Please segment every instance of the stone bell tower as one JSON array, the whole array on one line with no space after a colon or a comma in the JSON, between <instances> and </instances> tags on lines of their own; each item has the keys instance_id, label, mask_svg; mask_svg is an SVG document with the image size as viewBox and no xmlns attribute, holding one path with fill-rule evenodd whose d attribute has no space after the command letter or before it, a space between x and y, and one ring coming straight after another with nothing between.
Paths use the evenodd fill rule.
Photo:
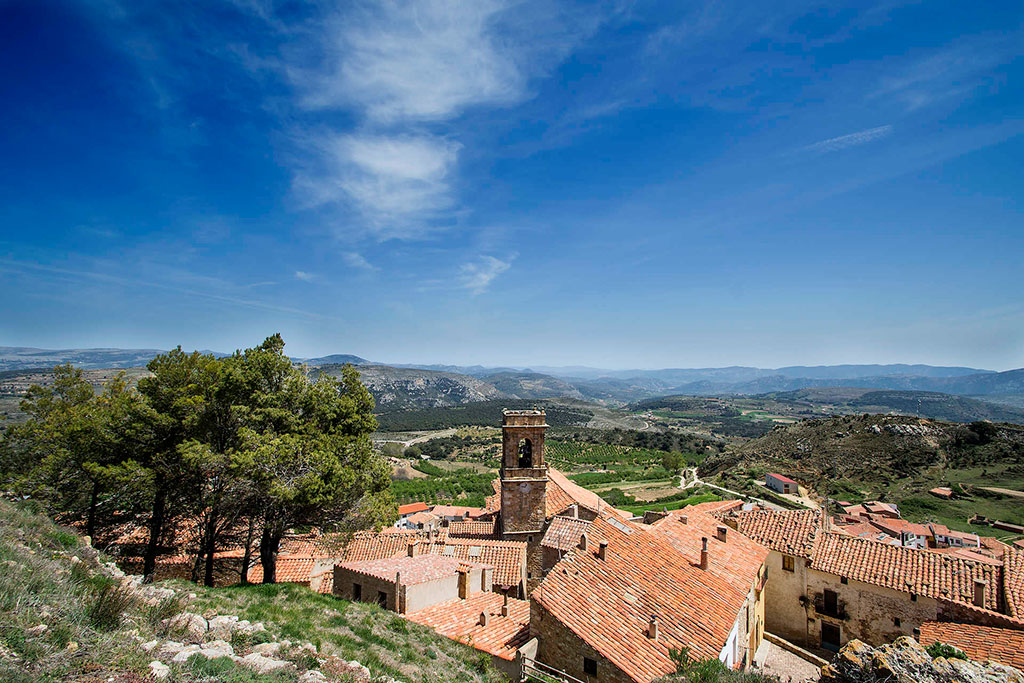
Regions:
<instances>
[{"instance_id":1,"label":"stone bell tower","mask_svg":"<svg viewBox=\"0 0 1024 683\"><path fill-rule=\"evenodd\" d=\"M544 459L545 445L546 416L544 410L504 410L503 415L502 432L503 448L500 474L501 484L501 520L503 534L531 534L543 531L545 525L546 491L548 472Z\"/></svg>"}]
</instances>

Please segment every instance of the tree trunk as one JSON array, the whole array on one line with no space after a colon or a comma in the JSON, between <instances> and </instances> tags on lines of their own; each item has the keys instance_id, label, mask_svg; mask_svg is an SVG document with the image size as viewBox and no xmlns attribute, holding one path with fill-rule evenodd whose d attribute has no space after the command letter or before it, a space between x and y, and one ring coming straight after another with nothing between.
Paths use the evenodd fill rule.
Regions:
<instances>
[{"instance_id":1,"label":"tree trunk","mask_svg":"<svg viewBox=\"0 0 1024 683\"><path fill-rule=\"evenodd\" d=\"M282 526L277 522L266 519L260 541L260 557L263 570L263 583L276 583L276 564L277 552L283 532Z\"/></svg>"},{"instance_id":2,"label":"tree trunk","mask_svg":"<svg viewBox=\"0 0 1024 683\"><path fill-rule=\"evenodd\" d=\"M97 514L98 498L100 490L100 485L98 481L93 481L87 520L87 527L86 532L90 539L93 545L95 545L96 539Z\"/></svg>"},{"instance_id":3,"label":"tree trunk","mask_svg":"<svg viewBox=\"0 0 1024 683\"><path fill-rule=\"evenodd\" d=\"M149 537L144 555L143 572L144 582L151 582L155 571L155 561L165 518L166 499L167 493L163 487L158 487L154 498L152 514L150 521Z\"/></svg>"},{"instance_id":4,"label":"tree trunk","mask_svg":"<svg viewBox=\"0 0 1024 683\"><path fill-rule=\"evenodd\" d=\"M248 573L251 562L252 546L256 520L254 515L249 517L248 526L242 563L240 571L240 584L244 585L248 584Z\"/></svg>"},{"instance_id":5,"label":"tree trunk","mask_svg":"<svg viewBox=\"0 0 1024 683\"><path fill-rule=\"evenodd\" d=\"M207 528L204 541L205 559L204 585L214 587L214 564L216 544L216 532L219 516L218 503L215 501L212 505L208 515Z\"/></svg>"}]
</instances>

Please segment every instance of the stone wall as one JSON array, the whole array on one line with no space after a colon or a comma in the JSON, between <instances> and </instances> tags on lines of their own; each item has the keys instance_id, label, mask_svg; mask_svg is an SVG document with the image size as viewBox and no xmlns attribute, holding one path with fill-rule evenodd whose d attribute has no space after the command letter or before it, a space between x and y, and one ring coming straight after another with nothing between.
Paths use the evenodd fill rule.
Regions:
<instances>
[{"instance_id":1,"label":"stone wall","mask_svg":"<svg viewBox=\"0 0 1024 683\"><path fill-rule=\"evenodd\" d=\"M587 683L633 683L632 679L620 670L546 611L535 601L531 601L530 634L539 641L536 660ZM597 676L586 675L583 668L585 656L597 662Z\"/></svg>"},{"instance_id":2,"label":"stone wall","mask_svg":"<svg viewBox=\"0 0 1024 683\"><path fill-rule=\"evenodd\" d=\"M530 532L541 534L546 522L545 516L547 477L532 479L506 479L503 472L501 483L501 517L503 534Z\"/></svg>"},{"instance_id":3,"label":"stone wall","mask_svg":"<svg viewBox=\"0 0 1024 683\"><path fill-rule=\"evenodd\" d=\"M792 555L794 571L790 572L783 569L783 554L772 550L767 559L768 577L764 592L764 599L766 603L765 616L765 630L795 643L805 644L807 637L807 612L801 599L805 595L806 577L806 559Z\"/></svg>"}]
</instances>

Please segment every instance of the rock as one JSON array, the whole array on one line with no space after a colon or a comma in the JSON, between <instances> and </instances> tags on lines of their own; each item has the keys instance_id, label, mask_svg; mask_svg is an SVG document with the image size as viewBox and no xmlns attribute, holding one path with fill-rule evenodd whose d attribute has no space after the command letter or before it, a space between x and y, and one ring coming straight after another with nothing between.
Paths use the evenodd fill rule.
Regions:
<instances>
[{"instance_id":1,"label":"rock","mask_svg":"<svg viewBox=\"0 0 1024 683\"><path fill-rule=\"evenodd\" d=\"M152 677L158 680L166 679L170 674L170 668L165 664L157 660L153 660L148 664Z\"/></svg>"},{"instance_id":2,"label":"rock","mask_svg":"<svg viewBox=\"0 0 1024 683\"><path fill-rule=\"evenodd\" d=\"M141 644L141 648L146 652L151 652L156 649L159 645L159 641L154 639L155 640L148 641Z\"/></svg>"},{"instance_id":3,"label":"rock","mask_svg":"<svg viewBox=\"0 0 1024 683\"><path fill-rule=\"evenodd\" d=\"M113 562L107 562L104 566L106 567L107 573L116 578L125 578L125 573Z\"/></svg>"},{"instance_id":4,"label":"rock","mask_svg":"<svg viewBox=\"0 0 1024 683\"><path fill-rule=\"evenodd\" d=\"M213 659L221 657L232 657L234 653L232 646L224 641L214 641L204 644L198 652L208 659Z\"/></svg>"},{"instance_id":5,"label":"rock","mask_svg":"<svg viewBox=\"0 0 1024 683\"><path fill-rule=\"evenodd\" d=\"M328 679L323 673L318 670L309 670L300 675L298 679L299 683L327 683Z\"/></svg>"},{"instance_id":6,"label":"rock","mask_svg":"<svg viewBox=\"0 0 1024 683\"><path fill-rule=\"evenodd\" d=\"M48 626L44 623L41 623L36 626L30 628L26 630L27 635L35 637L40 636L48 630Z\"/></svg>"},{"instance_id":7,"label":"rock","mask_svg":"<svg viewBox=\"0 0 1024 683\"><path fill-rule=\"evenodd\" d=\"M171 660L174 663L184 663L192 656L200 652L200 646L193 644L191 644L186 646L173 656Z\"/></svg>"},{"instance_id":8,"label":"rock","mask_svg":"<svg viewBox=\"0 0 1024 683\"><path fill-rule=\"evenodd\" d=\"M968 660L932 658L918 642L908 637L900 637L893 643L874 648L858 640L851 641L834 657L831 663L822 668L820 681L826 683L1024 683L1024 674L1014 668L990 662L980 663Z\"/></svg>"},{"instance_id":9,"label":"rock","mask_svg":"<svg viewBox=\"0 0 1024 683\"><path fill-rule=\"evenodd\" d=\"M269 642L267 643L261 643L256 645L251 649L257 653L266 656L271 656L279 654L283 647L282 643L278 642Z\"/></svg>"},{"instance_id":10,"label":"rock","mask_svg":"<svg viewBox=\"0 0 1024 683\"><path fill-rule=\"evenodd\" d=\"M210 633L219 638L230 638L232 633L236 630L239 621L237 616L215 616L209 620L208 624Z\"/></svg>"},{"instance_id":11,"label":"rock","mask_svg":"<svg viewBox=\"0 0 1024 683\"><path fill-rule=\"evenodd\" d=\"M235 631L246 634L251 634L259 632L265 632L266 630L265 626L260 622L252 623L246 620L236 622Z\"/></svg>"},{"instance_id":12,"label":"rock","mask_svg":"<svg viewBox=\"0 0 1024 683\"><path fill-rule=\"evenodd\" d=\"M209 630L209 624L203 617L197 614L187 612L183 612L169 619L162 620L161 625L173 631L183 631L189 640L193 642L199 642L203 640Z\"/></svg>"},{"instance_id":13,"label":"rock","mask_svg":"<svg viewBox=\"0 0 1024 683\"><path fill-rule=\"evenodd\" d=\"M77 556L76 555L72 555L70 559L71 564L75 565L81 562L81 559Z\"/></svg>"},{"instance_id":14,"label":"rock","mask_svg":"<svg viewBox=\"0 0 1024 683\"><path fill-rule=\"evenodd\" d=\"M185 646L183 643L175 641L166 641L160 648L160 652L167 655L172 655L181 651Z\"/></svg>"},{"instance_id":15,"label":"rock","mask_svg":"<svg viewBox=\"0 0 1024 683\"><path fill-rule=\"evenodd\" d=\"M286 668L292 666L289 662L282 660L274 659L255 652L247 655L240 660L242 664L262 674Z\"/></svg>"}]
</instances>

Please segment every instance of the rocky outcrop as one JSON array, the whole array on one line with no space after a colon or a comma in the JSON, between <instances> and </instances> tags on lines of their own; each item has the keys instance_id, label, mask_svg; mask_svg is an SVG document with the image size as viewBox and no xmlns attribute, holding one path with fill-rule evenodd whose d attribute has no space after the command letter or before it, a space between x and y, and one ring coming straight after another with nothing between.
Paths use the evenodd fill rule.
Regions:
<instances>
[{"instance_id":1,"label":"rocky outcrop","mask_svg":"<svg viewBox=\"0 0 1024 683\"><path fill-rule=\"evenodd\" d=\"M908 637L902 637L889 644L874 648L858 640L850 641L821 672L821 682L829 683L1024 683L1024 674L1014 668L991 662L981 663L968 660L931 657L917 641Z\"/></svg>"}]
</instances>

